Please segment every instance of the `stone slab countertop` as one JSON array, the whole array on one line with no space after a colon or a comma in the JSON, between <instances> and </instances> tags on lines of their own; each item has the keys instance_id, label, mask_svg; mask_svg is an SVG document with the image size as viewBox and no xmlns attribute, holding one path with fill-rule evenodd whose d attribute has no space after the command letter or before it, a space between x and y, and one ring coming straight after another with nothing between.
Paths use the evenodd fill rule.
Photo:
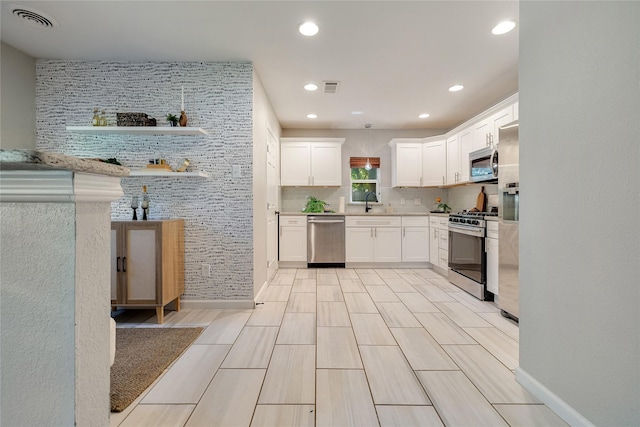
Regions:
<instances>
[{"instance_id":1,"label":"stone slab countertop","mask_svg":"<svg viewBox=\"0 0 640 427\"><path fill-rule=\"evenodd\" d=\"M488 216L484 217L484 220L487 221L496 221L496 222L500 219L496 216Z\"/></svg>"},{"instance_id":2,"label":"stone slab countertop","mask_svg":"<svg viewBox=\"0 0 640 427\"><path fill-rule=\"evenodd\" d=\"M448 214L440 213L416 212L395 212L391 213L381 212L368 212L370 213L358 212L334 213L316 213L294 212L280 212L280 216L304 216L308 215L347 216L448 216Z\"/></svg>"},{"instance_id":3,"label":"stone slab countertop","mask_svg":"<svg viewBox=\"0 0 640 427\"><path fill-rule=\"evenodd\" d=\"M56 153L33 150L0 150L0 170L62 170L118 177L130 176L130 170L126 167L111 164L91 159L85 159Z\"/></svg>"}]
</instances>

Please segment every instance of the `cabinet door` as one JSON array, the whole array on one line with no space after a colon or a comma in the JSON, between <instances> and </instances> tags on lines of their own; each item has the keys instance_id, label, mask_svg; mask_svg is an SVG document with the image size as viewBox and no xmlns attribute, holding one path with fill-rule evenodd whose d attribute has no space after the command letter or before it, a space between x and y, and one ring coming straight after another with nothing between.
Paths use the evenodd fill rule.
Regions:
<instances>
[{"instance_id":1,"label":"cabinet door","mask_svg":"<svg viewBox=\"0 0 640 427\"><path fill-rule=\"evenodd\" d=\"M374 229L374 262L402 262L402 244L401 227L394 227L384 228L380 227Z\"/></svg>"},{"instance_id":2,"label":"cabinet door","mask_svg":"<svg viewBox=\"0 0 640 427\"><path fill-rule=\"evenodd\" d=\"M279 257L280 261L286 261L307 262L307 227L280 225L280 236L279 241L280 255Z\"/></svg>"},{"instance_id":3,"label":"cabinet door","mask_svg":"<svg viewBox=\"0 0 640 427\"><path fill-rule=\"evenodd\" d=\"M499 143L499 129L500 127L513 121L513 106L509 106L495 114L492 118L493 120L493 128L491 136L491 142L494 147Z\"/></svg>"},{"instance_id":4,"label":"cabinet door","mask_svg":"<svg viewBox=\"0 0 640 427\"><path fill-rule=\"evenodd\" d=\"M157 242L157 238L159 231L154 227L139 227L132 224L125 227L125 245L123 265L122 269L125 271L126 303L130 304L143 303L155 303L157 300L157 285L159 278L158 266L159 266L157 249L161 245Z\"/></svg>"},{"instance_id":5,"label":"cabinet door","mask_svg":"<svg viewBox=\"0 0 640 427\"><path fill-rule=\"evenodd\" d=\"M473 150L472 145L473 134L472 129L466 129L459 134L459 150L460 172L458 176L458 183L464 183L469 182L470 175L469 154Z\"/></svg>"},{"instance_id":6,"label":"cabinet door","mask_svg":"<svg viewBox=\"0 0 640 427\"><path fill-rule=\"evenodd\" d=\"M311 143L311 186L342 186L341 173L342 166L341 163L341 144L337 143Z\"/></svg>"},{"instance_id":7,"label":"cabinet door","mask_svg":"<svg viewBox=\"0 0 640 427\"><path fill-rule=\"evenodd\" d=\"M373 237L373 229L369 227L346 227L345 230L345 262L373 262L374 258Z\"/></svg>"},{"instance_id":8,"label":"cabinet door","mask_svg":"<svg viewBox=\"0 0 640 427\"><path fill-rule=\"evenodd\" d=\"M473 125L473 134L472 151L480 149L485 147L489 145L490 136L493 131L493 122L492 118L487 118Z\"/></svg>"},{"instance_id":9,"label":"cabinet door","mask_svg":"<svg viewBox=\"0 0 640 427\"><path fill-rule=\"evenodd\" d=\"M440 141L434 141L423 144L423 170L422 175L423 177L422 186L437 186L445 184L445 180L447 161L447 143L444 139Z\"/></svg>"},{"instance_id":10,"label":"cabinet door","mask_svg":"<svg viewBox=\"0 0 640 427\"><path fill-rule=\"evenodd\" d=\"M439 250L439 261L438 263L439 267L446 271L447 269L448 271L448 250L445 250L441 248Z\"/></svg>"},{"instance_id":11,"label":"cabinet door","mask_svg":"<svg viewBox=\"0 0 640 427\"><path fill-rule=\"evenodd\" d=\"M460 135L455 135L451 137L446 140L446 184L456 184L459 177L460 171L460 152L459 141Z\"/></svg>"},{"instance_id":12,"label":"cabinet door","mask_svg":"<svg viewBox=\"0 0 640 427\"><path fill-rule=\"evenodd\" d=\"M403 227L402 234L402 262L429 262L430 236L428 227Z\"/></svg>"},{"instance_id":13,"label":"cabinet door","mask_svg":"<svg viewBox=\"0 0 640 427\"><path fill-rule=\"evenodd\" d=\"M396 149L395 164L395 186L402 187L418 187L422 185L422 143L398 143L395 148Z\"/></svg>"},{"instance_id":14,"label":"cabinet door","mask_svg":"<svg viewBox=\"0 0 640 427\"><path fill-rule=\"evenodd\" d=\"M282 186L309 186L311 178L311 162L310 158L311 152L310 143L301 142L299 143L281 143L281 170L280 168L281 177L280 181Z\"/></svg>"},{"instance_id":15,"label":"cabinet door","mask_svg":"<svg viewBox=\"0 0 640 427\"><path fill-rule=\"evenodd\" d=\"M495 295L498 295L498 270L499 266L498 249L498 239L490 238L485 238L485 245L487 256L487 290L491 292Z\"/></svg>"},{"instance_id":16,"label":"cabinet door","mask_svg":"<svg viewBox=\"0 0 640 427\"><path fill-rule=\"evenodd\" d=\"M434 227L430 227L429 232L430 235L429 240L429 260L431 264L435 265L439 265L439 234L440 230Z\"/></svg>"}]
</instances>

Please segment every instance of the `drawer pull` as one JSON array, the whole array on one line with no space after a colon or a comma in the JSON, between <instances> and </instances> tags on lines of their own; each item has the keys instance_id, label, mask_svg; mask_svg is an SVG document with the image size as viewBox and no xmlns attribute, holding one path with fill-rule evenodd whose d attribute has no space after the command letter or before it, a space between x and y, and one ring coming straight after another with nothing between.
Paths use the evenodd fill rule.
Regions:
<instances>
[{"instance_id":1,"label":"drawer pull","mask_svg":"<svg viewBox=\"0 0 640 427\"><path fill-rule=\"evenodd\" d=\"M117 272L120 272L121 271L120 267L120 263L121 257L117 257L116 266Z\"/></svg>"}]
</instances>

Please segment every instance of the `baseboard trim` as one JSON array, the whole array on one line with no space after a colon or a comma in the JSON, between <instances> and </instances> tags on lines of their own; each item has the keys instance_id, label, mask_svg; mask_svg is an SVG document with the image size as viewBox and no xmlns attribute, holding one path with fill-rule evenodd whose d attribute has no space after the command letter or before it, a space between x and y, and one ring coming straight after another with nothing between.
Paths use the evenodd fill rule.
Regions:
<instances>
[{"instance_id":1,"label":"baseboard trim","mask_svg":"<svg viewBox=\"0 0 640 427\"><path fill-rule=\"evenodd\" d=\"M515 377L517 382L539 399L557 415L567 423L572 426L596 427L594 425L554 393L530 375L519 367L515 371Z\"/></svg>"},{"instance_id":2,"label":"baseboard trim","mask_svg":"<svg viewBox=\"0 0 640 427\"><path fill-rule=\"evenodd\" d=\"M181 300L181 308L196 309L253 309L255 306L255 300Z\"/></svg>"},{"instance_id":3,"label":"baseboard trim","mask_svg":"<svg viewBox=\"0 0 640 427\"><path fill-rule=\"evenodd\" d=\"M268 283L268 281L265 281L262 285L260 289L254 298L255 302L261 302L262 298L262 294L266 291Z\"/></svg>"}]
</instances>

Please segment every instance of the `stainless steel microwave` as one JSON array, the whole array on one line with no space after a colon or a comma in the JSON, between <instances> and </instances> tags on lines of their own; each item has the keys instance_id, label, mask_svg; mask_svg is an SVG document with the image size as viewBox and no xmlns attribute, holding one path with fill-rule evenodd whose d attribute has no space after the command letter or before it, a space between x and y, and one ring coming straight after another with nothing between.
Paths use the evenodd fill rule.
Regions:
<instances>
[{"instance_id":1,"label":"stainless steel microwave","mask_svg":"<svg viewBox=\"0 0 640 427\"><path fill-rule=\"evenodd\" d=\"M469 155L469 163L470 173L469 178L471 182L482 182L491 181L497 183L498 175L498 150L491 147L487 147L471 152Z\"/></svg>"}]
</instances>

